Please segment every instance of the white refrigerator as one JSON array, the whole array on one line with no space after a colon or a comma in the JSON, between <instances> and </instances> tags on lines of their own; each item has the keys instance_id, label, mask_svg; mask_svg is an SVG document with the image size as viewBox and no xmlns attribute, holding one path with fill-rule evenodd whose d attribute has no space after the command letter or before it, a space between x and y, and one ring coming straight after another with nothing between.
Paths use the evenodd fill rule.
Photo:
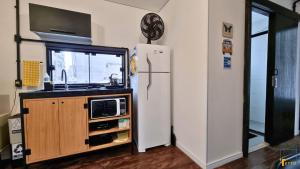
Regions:
<instances>
[{"instance_id":1,"label":"white refrigerator","mask_svg":"<svg viewBox=\"0 0 300 169\"><path fill-rule=\"evenodd\" d=\"M131 87L133 88L134 126L134 139L137 145L139 152L145 152L149 148L163 145L167 146L170 145L171 137L171 108L170 69L170 49L166 46L143 44L138 44L131 52L130 62L131 76Z\"/></svg>"}]
</instances>

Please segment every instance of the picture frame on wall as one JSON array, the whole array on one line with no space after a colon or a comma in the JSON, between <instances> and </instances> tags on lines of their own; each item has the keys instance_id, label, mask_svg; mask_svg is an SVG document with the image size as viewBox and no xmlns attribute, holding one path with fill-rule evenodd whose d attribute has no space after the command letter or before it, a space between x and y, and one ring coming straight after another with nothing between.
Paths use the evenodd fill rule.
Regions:
<instances>
[{"instance_id":1,"label":"picture frame on wall","mask_svg":"<svg viewBox=\"0 0 300 169\"><path fill-rule=\"evenodd\" d=\"M231 38L232 40L233 36L233 24L229 23L223 22L222 33L223 33L223 37L227 38Z\"/></svg>"}]
</instances>

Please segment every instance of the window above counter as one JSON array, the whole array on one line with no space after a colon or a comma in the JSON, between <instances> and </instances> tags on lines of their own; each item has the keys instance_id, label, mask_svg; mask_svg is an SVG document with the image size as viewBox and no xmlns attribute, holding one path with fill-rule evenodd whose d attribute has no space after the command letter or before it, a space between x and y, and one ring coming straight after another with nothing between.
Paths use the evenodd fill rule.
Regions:
<instances>
[{"instance_id":1,"label":"window above counter","mask_svg":"<svg viewBox=\"0 0 300 169\"><path fill-rule=\"evenodd\" d=\"M117 78L120 85L126 85L126 77L127 72L126 65L126 55L127 49L123 48L104 47L84 45L54 44L46 44L47 54L47 71L50 76L52 81L54 85L59 87L64 85L64 81L61 80L62 72L64 70L66 71L68 79L68 84L70 87L74 87L78 86L83 87L98 87L102 86L109 85L110 81L110 77L112 74L114 78Z\"/></svg>"}]
</instances>

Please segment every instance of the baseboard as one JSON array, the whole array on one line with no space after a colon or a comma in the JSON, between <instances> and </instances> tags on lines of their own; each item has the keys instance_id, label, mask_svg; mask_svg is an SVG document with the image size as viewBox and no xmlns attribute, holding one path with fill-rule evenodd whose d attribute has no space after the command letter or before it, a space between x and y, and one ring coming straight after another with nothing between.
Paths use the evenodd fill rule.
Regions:
<instances>
[{"instance_id":1,"label":"baseboard","mask_svg":"<svg viewBox=\"0 0 300 169\"><path fill-rule=\"evenodd\" d=\"M243 153L242 152L238 152L238 153L233 154L222 158L218 160L216 160L207 164L206 169L213 169L219 167L228 163L234 161L243 157Z\"/></svg>"},{"instance_id":2,"label":"baseboard","mask_svg":"<svg viewBox=\"0 0 300 169\"><path fill-rule=\"evenodd\" d=\"M198 165L203 169L206 169L206 167L205 163L204 163L198 158L189 150L185 147L177 140L176 144L176 148L177 147L182 151L188 156Z\"/></svg>"}]
</instances>

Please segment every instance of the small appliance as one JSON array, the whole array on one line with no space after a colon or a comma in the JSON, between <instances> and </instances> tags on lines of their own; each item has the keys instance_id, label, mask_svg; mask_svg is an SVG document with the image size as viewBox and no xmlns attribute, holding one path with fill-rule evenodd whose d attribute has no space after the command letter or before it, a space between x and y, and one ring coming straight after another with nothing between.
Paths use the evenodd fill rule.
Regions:
<instances>
[{"instance_id":1,"label":"small appliance","mask_svg":"<svg viewBox=\"0 0 300 169\"><path fill-rule=\"evenodd\" d=\"M93 131L104 130L108 130L119 126L119 122L118 120L114 120L112 121L108 121L95 123L91 123L89 126L90 130Z\"/></svg>"},{"instance_id":2,"label":"small appliance","mask_svg":"<svg viewBox=\"0 0 300 169\"><path fill-rule=\"evenodd\" d=\"M124 97L122 98L95 98L89 99L89 103L90 119L106 118L108 117L121 116L126 114L126 98Z\"/></svg>"},{"instance_id":3,"label":"small appliance","mask_svg":"<svg viewBox=\"0 0 300 169\"><path fill-rule=\"evenodd\" d=\"M117 137L115 133L111 134L105 134L96 136L90 137L89 141L89 145L92 146L96 146L110 143L114 141L114 138L118 138Z\"/></svg>"}]
</instances>

